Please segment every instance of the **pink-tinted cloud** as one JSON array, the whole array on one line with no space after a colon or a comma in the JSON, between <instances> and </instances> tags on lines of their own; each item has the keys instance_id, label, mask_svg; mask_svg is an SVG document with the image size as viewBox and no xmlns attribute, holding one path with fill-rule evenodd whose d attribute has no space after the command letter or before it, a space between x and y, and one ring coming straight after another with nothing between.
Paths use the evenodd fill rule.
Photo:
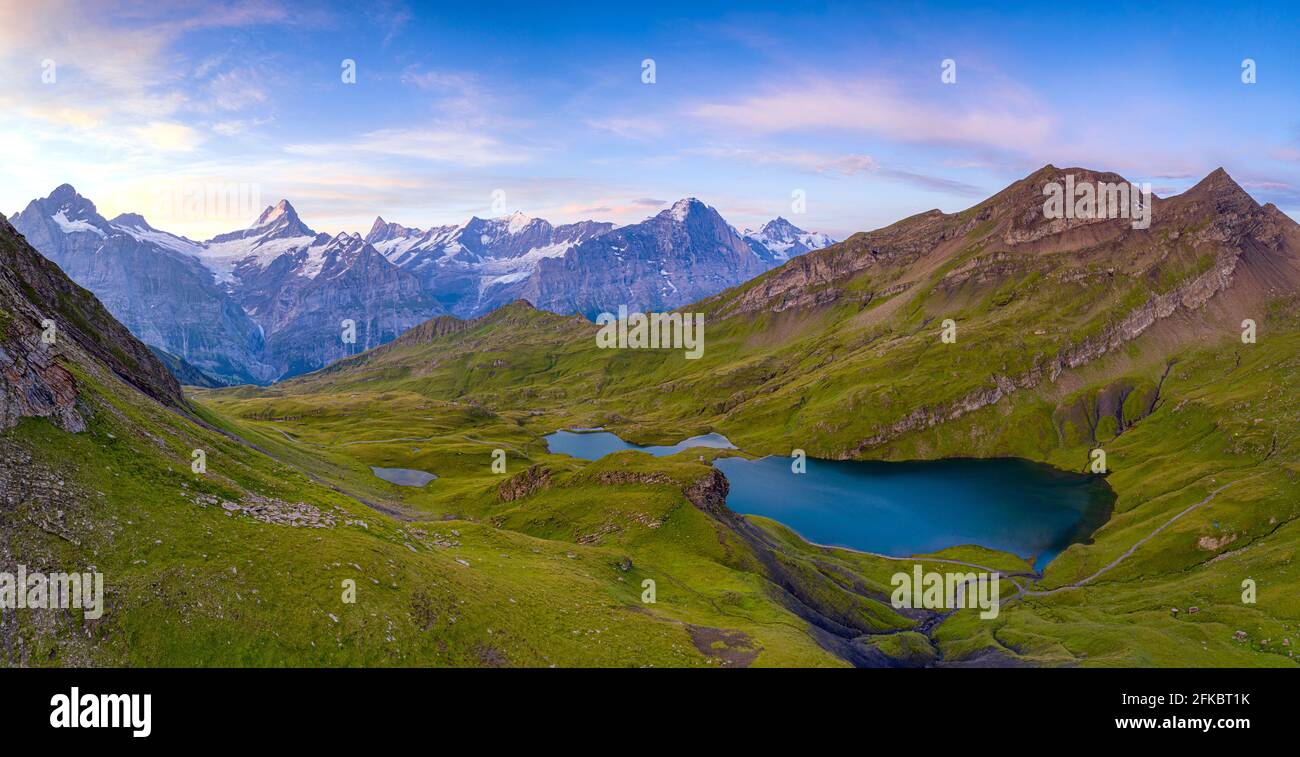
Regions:
<instances>
[{"instance_id":1,"label":"pink-tinted cloud","mask_svg":"<svg viewBox=\"0 0 1300 757\"><path fill-rule=\"evenodd\" d=\"M704 104L694 109L695 116L731 129L769 133L826 129L866 133L904 142L983 145L1018 151L1048 142L1054 128L1054 120L1016 97L976 108L926 102L914 93L904 93L882 82L839 83L819 80L777 87L761 93L726 102Z\"/></svg>"}]
</instances>

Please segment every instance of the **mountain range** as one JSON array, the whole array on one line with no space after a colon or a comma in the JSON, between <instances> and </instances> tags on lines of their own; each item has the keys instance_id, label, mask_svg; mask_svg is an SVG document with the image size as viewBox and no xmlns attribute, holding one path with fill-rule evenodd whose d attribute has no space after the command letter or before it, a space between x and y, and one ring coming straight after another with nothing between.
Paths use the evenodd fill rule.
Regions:
<instances>
[{"instance_id":1,"label":"mountain range","mask_svg":"<svg viewBox=\"0 0 1300 757\"><path fill-rule=\"evenodd\" d=\"M640 223L616 229L611 223L588 221L558 226L518 213L502 218L472 218L464 224L418 229L376 219L368 234L322 234L309 228L286 199L265 209L250 227L197 242L154 228L138 213L103 219L93 203L65 184L11 218L13 224L35 247L99 297L112 312L187 381L201 385L272 382L320 368L338 359L387 342L434 315L478 316L519 298L560 314L579 313L591 317L624 304L634 309L672 309L735 285L796 255L833 243L826 235L804 232L782 218L741 235L707 205L691 197ZM355 325L355 341L343 340L343 322Z\"/></svg>"},{"instance_id":2,"label":"mountain range","mask_svg":"<svg viewBox=\"0 0 1300 757\"><path fill-rule=\"evenodd\" d=\"M707 316L704 354L695 361L674 350L598 348L595 323L516 301L469 319L439 314L389 342L273 386L182 390L158 357L6 223L0 220L0 541L5 557L36 571L92 564L110 578L108 612L93 621L73 610L0 613L0 662L13 665L776 666L1296 666L1300 460L1300 225L1217 170L1181 195L1153 198L1151 228L1135 230L1127 219L1045 219L1042 188L1063 178L1118 183L1117 174L1048 165L962 212L928 211L799 256L689 306ZM822 460L919 460L1016 457L1083 472L1102 450L1115 503L1105 522L1036 571L1023 556L967 544L925 554L887 556L808 543L780 522L733 512L716 456L786 456L796 449ZM942 572L955 563L1004 575L999 614L896 607L890 577L907 567ZM627 449L590 461L551 452L546 438L557 429L603 427L636 444L672 444L693 434L723 433L739 450L694 448L663 458ZM330 237L280 261L337 272L360 257L355 237ZM374 473L387 467L438 474L424 487L396 486ZM789 474L814 503L821 495L810 475ZM62 224L96 223L65 211ZM352 580L357 602L339 599Z\"/></svg>"}]
</instances>

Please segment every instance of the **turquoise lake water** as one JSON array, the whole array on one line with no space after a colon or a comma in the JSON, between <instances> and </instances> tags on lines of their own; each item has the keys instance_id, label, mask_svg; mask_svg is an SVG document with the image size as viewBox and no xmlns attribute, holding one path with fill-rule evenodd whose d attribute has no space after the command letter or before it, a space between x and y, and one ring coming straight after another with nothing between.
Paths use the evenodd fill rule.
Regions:
<instances>
[{"instance_id":1,"label":"turquoise lake water","mask_svg":"<svg viewBox=\"0 0 1300 757\"><path fill-rule=\"evenodd\" d=\"M806 460L806 473L792 473L790 457L769 457L756 460L724 456L713 463L731 482L727 505L738 513L765 516L787 525L809 541L896 556L920 554L969 543L1010 552L1031 559L1039 570L1070 544L1084 541L1110 517L1114 494L1101 477L1057 470L1052 467L1020 459L951 459L935 461L898 462ZM718 433L690 438L676 445L643 447L626 442L611 432L579 433L560 431L546 437L550 451L592 460L628 448L663 457L691 447L735 448Z\"/></svg>"}]
</instances>

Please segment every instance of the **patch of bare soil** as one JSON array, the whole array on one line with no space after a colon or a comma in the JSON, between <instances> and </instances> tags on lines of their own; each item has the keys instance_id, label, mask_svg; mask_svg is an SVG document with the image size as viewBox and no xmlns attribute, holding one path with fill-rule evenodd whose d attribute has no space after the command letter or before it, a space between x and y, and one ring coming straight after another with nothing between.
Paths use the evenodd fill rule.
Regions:
<instances>
[{"instance_id":1,"label":"patch of bare soil","mask_svg":"<svg viewBox=\"0 0 1300 757\"><path fill-rule=\"evenodd\" d=\"M748 635L742 631L692 625L688 625L687 629L696 648L708 657L720 660L723 667L748 667L758 655L761 650Z\"/></svg>"}]
</instances>

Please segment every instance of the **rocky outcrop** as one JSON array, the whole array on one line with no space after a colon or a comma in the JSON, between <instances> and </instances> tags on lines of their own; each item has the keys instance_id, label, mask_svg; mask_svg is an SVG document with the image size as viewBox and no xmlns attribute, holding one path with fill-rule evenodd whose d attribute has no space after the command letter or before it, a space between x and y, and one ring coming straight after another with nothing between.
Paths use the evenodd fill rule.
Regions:
<instances>
[{"instance_id":1,"label":"rocky outcrop","mask_svg":"<svg viewBox=\"0 0 1300 757\"><path fill-rule=\"evenodd\" d=\"M199 507L219 506L228 517L245 516L262 523L299 528L335 528L339 518L337 514L303 502L291 502L250 493L246 494L242 502L238 503L212 495L199 493L194 495L193 500Z\"/></svg>"},{"instance_id":2,"label":"rocky outcrop","mask_svg":"<svg viewBox=\"0 0 1300 757\"><path fill-rule=\"evenodd\" d=\"M498 500L502 502L511 502L534 494L551 486L551 471L546 467L539 465L535 465L513 476L498 487Z\"/></svg>"},{"instance_id":3,"label":"rocky outcrop","mask_svg":"<svg viewBox=\"0 0 1300 757\"><path fill-rule=\"evenodd\" d=\"M716 468L710 468L709 472L693 482L683 490L686 497L695 507L725 522L737 523L742 518L726 506L726 499L729 492L729 482L724 474Z\"/></svg>"},{"instance_id":4,"label":"rocky outcrop","mask_svg":"<svg viewBox=\"0 0 1300 757\"><path fill-rule=\"evenodd\" d=\"M21 332L8 339L0 339L0 429L12 428L22 417L44 417L66 431L76 432L85 431L86 421L78 411L76 384L71 373L57 363L55 350L41 343L39 331L11 326L16 331Z\"/></svg>"},{"instance_id":5,"label":"rocky outcrop","mask_svg":"<svg viewBox=\"0 0 1300 757\"><path fill-rule=\"evenodd\" d=\"M91 360L160 402L177 407L185 406L179 384L147 346L138 341L88 292L71 282L59 268L32 249L9 223L0 218L0 415L0 428L10 427L26 416L46 417L64 430L76 432L86 429L86 412L78 403L76 379L64 361L78 362L92 371Z\"/></svg>"}]
</instances>

